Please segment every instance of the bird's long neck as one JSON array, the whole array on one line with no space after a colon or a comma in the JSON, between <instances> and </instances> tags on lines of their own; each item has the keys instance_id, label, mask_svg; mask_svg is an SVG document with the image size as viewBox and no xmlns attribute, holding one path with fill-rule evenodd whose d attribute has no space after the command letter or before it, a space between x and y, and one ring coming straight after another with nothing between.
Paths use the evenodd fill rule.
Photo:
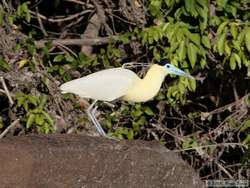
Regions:
<instances>
[{"instance_id":1,"label":"bird's long neck","mask_svg":"<svg viewBox=\"0 0 250 188\"><path fill-rule=\"evenodd\" d=\"M151 66L146 75L143 79L139 79L135 81L135 82L125 95L123 99L128 101L139 102L144 102L149 100L153 98L158 92L167 73L162 66L155 64Z\"/></svg>"},{"instance_id":2,"label":"bird's long neck","mask_svg":"<svg viewBox=\"0 0 250 188\"><path fill-rule=\"evenodd\" d=\"M153 65L152 65L145 76L142 80L143 84L146 84L148 88L149 87L161 89L160 88L167 74L166 70L164 69L165 68L159 65L155 64Z\"/></svg>"}]
</instances>

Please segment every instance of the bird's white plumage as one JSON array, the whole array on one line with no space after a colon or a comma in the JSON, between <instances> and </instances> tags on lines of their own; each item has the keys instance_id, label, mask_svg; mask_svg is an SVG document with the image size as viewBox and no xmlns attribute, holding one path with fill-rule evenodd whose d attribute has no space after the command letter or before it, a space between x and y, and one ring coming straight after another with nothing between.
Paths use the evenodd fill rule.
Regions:
<instances>
[{"instance_id":1,"label":"bird's white plumage","mask_svg":"<svg viewBox=\"0 0 250 188\"><path fill-rule=\"evenodd\" d=\"M67 82L61 85L60 88L63 93L71 93L79 95L81 97L88 98L105 101L111 101L121 97L125 95L130 86L136 81L140 79L133 71L127 69L121 68L110 68L112 69L108 69L93 73L84 77Z\"/></svg>"}]
</instances>

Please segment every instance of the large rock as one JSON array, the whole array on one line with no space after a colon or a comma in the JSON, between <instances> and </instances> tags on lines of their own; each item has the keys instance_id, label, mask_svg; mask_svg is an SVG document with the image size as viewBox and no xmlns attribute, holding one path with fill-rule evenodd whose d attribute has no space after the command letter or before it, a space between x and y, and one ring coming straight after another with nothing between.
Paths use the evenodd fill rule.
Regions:
<instances>
[{"instance_id":1,"label":"large rock","mask_svg":"<svg viewBox=\"0 0 250 188\"><path fill-rule=\"evenodd\" d=\"M105 187L123 188L134 187L138 188L141 187L174 187L172 188L180 187L191 188L204 186L197 175L177 154L169 151L164 147L155 142L129 141L116 141L98 137L93 137L74 135L45 135L39 136L25 136L5 138L0 141L0 187L7 188L27 188L43 188L45 187L58 188Z\"/></svg>"}]
</instances>

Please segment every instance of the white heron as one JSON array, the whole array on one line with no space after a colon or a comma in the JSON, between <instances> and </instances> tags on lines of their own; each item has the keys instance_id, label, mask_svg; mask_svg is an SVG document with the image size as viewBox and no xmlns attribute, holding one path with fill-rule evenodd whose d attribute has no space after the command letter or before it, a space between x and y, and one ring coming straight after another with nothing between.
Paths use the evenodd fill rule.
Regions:
<instances>
[{"instance_id":1,"label":"white heron","mask_svg":"<svg viewBox=\"0 0 250 188\"><path fill-rule=\"evenodd\" d=\"M191 75L168 63L163 64L165 65L152 64L148 70L144 78L137 77L137 74L130 70L123 67L106 69L88 75L65 83L60 86L62 93L72 93L78 95L83 98L87 98L94 99L94 102L88 107L87 112L88 116L92 122L95 126L100 135L106 136L105 132L95 116L96 109L95 105L97 101L105 101L109 102L118 99L134 102L145 102L152 99L155 95L156 96L167 74L173 74L186 77L191 79L195 79Z\"/></svg>"}]
</instances>

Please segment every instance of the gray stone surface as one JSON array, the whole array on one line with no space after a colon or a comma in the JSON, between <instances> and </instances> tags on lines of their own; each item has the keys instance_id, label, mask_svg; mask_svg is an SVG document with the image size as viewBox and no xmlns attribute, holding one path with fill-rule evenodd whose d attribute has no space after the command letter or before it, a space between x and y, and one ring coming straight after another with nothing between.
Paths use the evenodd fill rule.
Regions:
<instances>
[{"instance_id":1,"label":"gray stone surface","mask_svg":"<svg viewBox=\"0 0 250 188\"><path fill-rule=\"evenodd\" d=\"M116 141L98 137L94 137L74 135L36 135L30 136L11 137L0 140L0 187L9 188L25 188L27 187L42 188L46 187L57 188L106 187L123 188L134 187L138 188L141 187L161 187L186 188L203 187L202 183L193 169L180 158L176 153L170 152L164 147L155 142L131 141Z\"/></svg>"}]
</instances>

